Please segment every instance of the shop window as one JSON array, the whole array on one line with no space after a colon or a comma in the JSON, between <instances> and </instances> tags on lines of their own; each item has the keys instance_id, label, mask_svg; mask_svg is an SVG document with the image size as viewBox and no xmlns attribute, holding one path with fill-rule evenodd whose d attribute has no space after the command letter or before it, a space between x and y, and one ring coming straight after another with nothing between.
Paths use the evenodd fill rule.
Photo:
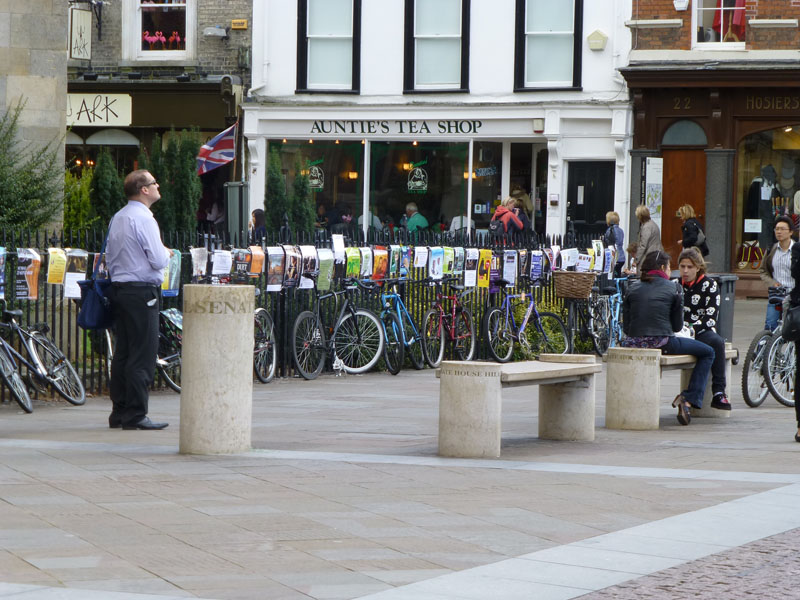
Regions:
<instances>
[{"instance_id":1,"label":"shop window","mask_svg":"<svg viewBox=\"0 0 800 600\"><path fill-rule=\"evenodd\" d=\"M322 91L327 92L358 92L360 85L360 28L361 0L298 0L297 92Z\"/></svg>"},{"instance_id":2,"label":"shop window","mask_svg":"<svg viewBox=\"0 0 800 600\"><path fill-rule=\"evenodd\" d=\"M515 80L515 91L548 88L579 88L581 84L581 69L583 0L517 0L516 19Z\"/></svg>"},{"instance_id":3,"label":"shop window","mask_svg":"<svg viewBox=\"0 0 800 600\"><path fill-rule=\"evenodd\" d=\"M736 252L733 265L739 270L755 273L761 265L760 260L774 242L774 223L777 216L790 216L796 225L800 222L800 126L788 126L748 135L741 141L738 148L736 193L737 203L735 230Z\"/></svg>"},{"instance_id":4,"label":"shop window","mask_svg":"<svg viewBox=\"0 0 800 600\"><path fill-rule=\"evenodd\" d=\"M123 58L128 60L183 61L194 58L196 41L196 0L123 0L122 22L123 30Z\"/></svg>"},{"instance_id":5,"label":"shop window","mask_svg":"<svg viewBox=\"0 0 800 600\"><path fill-rule=\"evenodd\" d=\"M693 4L695 27L697 34L695 43L697 47L725 45L727 47L737 44L744 48L746 28L745 0L695 0Z\"/></svg>"},{"instance_id":6,"label":"shop window","mask_svg":"<svg viewBox=\"0 0 800 600\"><path fill-rule=\"evenodd\" d=\"M405 0L405 50L404 87L406 92L423 91L468 91L469 59L470 0Z\"/></svg>"}]
</instances>

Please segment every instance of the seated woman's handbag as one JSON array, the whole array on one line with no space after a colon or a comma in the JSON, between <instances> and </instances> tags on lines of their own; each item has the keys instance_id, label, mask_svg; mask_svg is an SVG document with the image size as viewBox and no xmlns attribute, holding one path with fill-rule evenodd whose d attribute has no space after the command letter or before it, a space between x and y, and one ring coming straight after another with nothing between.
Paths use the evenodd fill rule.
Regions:
<instances>
[{"instance_id":1,"label":"seated woman's handbag","mask_svg":"<svg viewBox=\"0 0 800 600\"><path fill-rule=\"evenodd\" d=\"M78 281L81 293L81 304L77 319L78 326L86 330L109 329L113 323L111 304L107 296L111 283L111 279L97 279L98 271L104 255L108 236L107 232L100 255L97 259L90 279Z\"/></svg>"}]
</instances>

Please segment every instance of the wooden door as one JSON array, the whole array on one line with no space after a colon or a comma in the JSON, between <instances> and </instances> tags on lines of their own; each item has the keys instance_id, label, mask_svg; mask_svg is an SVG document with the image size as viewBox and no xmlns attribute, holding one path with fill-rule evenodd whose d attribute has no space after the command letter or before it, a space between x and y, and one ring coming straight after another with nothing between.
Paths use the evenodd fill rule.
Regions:
<instances>
[{"instance_id":1,"label":"wooden door","mask_svg":"<svg viewBox=\"0 0 800 600\"><path fill-rule=\"evenodd\" d=\"M663 200L661 234L662 244L673 259L672 268L677 268L677 259L683 247L676 242L682 239L681 220L677 212L678 208L685 204L691 205L694 209L698 219L705 229L706 156L704 150L663 150L662 154L663 160Z\"/></svg>"}]
</instances>

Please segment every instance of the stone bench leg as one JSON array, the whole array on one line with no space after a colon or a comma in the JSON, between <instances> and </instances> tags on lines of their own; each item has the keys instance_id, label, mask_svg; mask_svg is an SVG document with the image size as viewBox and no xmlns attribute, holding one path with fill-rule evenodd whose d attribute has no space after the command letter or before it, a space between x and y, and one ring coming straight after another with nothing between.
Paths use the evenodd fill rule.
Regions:
<instances>
[{"instance_id":1,"label":"stone bench leg","mask_svg":"<svg viewBox=\"0 0 800 600\"><path fill-rule=\"evenodd\" d=\"M661 369L660 365L661 351L657 349L610 348L607 357L607 368L605 426L610 429L647 430L658 430L659 424L661 385Z\"/></svg>"},{"instance_id":2,"label":"stone bench leg","mask_svg":"<svg viewBox=\"0 0 800 600\"><path fill-rule=\"evenodd\" d=\"M711 375L710 373L703 397L703 409L692 408L691 413L692 417L709 418L729 418L731 415L731 411L720 410L711 407L711 401L713 396ZM691 375L691 369L681 370L681 390L687 389ZM726 361L726 380L728 392L730 394L731 384L732 361L730 359Z\"/></svg>"},{"instance_id":3,"label":"stone bench leg","mask_svg":"<svg viewBox=\"0 0 800 600\"><path fill-rule=\"evenodd\" d=\"M442 364L440 373L439 432L439 455L450 457L477 458L495 458L500 457L502 423L501 408L502 408L500 375L501 365L490 363L474 363L447 361Z\"/></svg>"},{"instance_id":4,"label":"stone bench leg","mask_svg":"<svg viewBox=\"0 0 800 600\"><path fill-rule=\"evenodd\" d=\"M593 374L585 377L578 381L556 384L539 385L539 438L543 439L575 441L593 441L595 437L595 378Z\"/></svg>"}]
</instances>

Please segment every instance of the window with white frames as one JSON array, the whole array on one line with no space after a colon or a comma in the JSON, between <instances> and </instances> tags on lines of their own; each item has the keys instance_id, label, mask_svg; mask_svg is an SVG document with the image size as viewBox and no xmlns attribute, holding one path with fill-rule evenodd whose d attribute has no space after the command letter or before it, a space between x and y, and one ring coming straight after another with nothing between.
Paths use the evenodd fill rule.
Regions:
<instances>
[{"instance_id":1,"label":"window with white frames","mask_svg":"<svg viewBox=\"0 0 800 600\"><path fill-rule=\"evenodd\" d=\"M727 48L745 46L746 22L746 9L745 0L694 0L693 7L696 36L694 41L695 47L718 47L723 45Z\"/></svg>"},{"instance_id":2,"label":"window with white frames","mask_svg":"<svg viewBox=\"0 0 800 600\"><path fill-rule=\"evenodd\" d=\"M196 36L196 0L122 0L123 58L129 60L156 61L183 61L195 58Z\"/></svg>"},{"instance_id":3,"label":"window with white frames","mask_svg":"<svg viewBox=\"0 0 800 600\"><path fill-rule=\"evenodd\" d=\"M406 92L421 91L468 91L469 26L470 0L406 0L405 19L405 62L404 85Z\"/></svg>"},{"instance_id":4,"label":"window with white frames","mask_svg":"<svg viewBox=\"0 0 800 600\"><path fill-rule=\"evenodd\" d=\"M517 0L517 26L515 68L515 90L520 91L527 89L556 88L580 88L581 74L581 49L583 0Z\"/></svg>"},{"instance_id":5,"label":"window with white frames","mask_svg":"<svg viewBox=\"0 0 800 600\"><path fill-rule=\"evenodd\" d=\"M298 0L298 79L297 86L299 91L334 91L349 92L358 91L360 54L358 48L360 44L360 10L361 0Z\"/></svg>"}]
</instances>

